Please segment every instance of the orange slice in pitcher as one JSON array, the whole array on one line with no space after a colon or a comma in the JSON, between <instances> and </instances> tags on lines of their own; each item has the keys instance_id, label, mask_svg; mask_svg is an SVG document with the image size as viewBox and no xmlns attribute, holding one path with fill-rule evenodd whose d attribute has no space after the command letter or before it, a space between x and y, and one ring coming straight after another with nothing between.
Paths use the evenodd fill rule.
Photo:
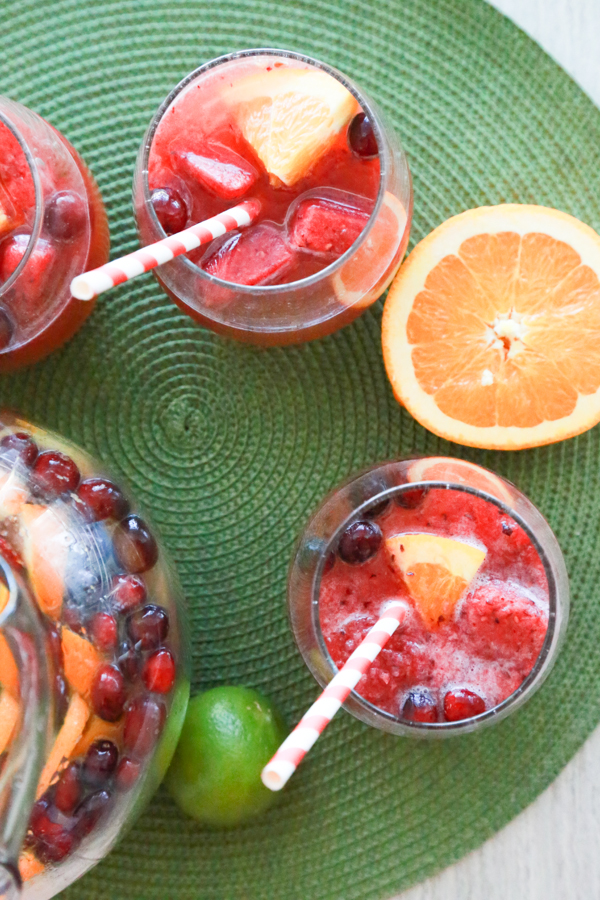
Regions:
<instances>
[{"instance_id":1,"label":"orange slice in pitcher","mask_svg":"<svg viewBox=\"0 0 600 900\"><path fill-rule=\"evenodd\" d=\"M504 503L510 505L514 500L509 484L493 473L465 460L453 458L437 457L428 457L411 462L407 475L408 482L436 481L469 486L492 495Z\"/></svg>"},{"instance_id":2,"label":"orange slice in pitcher","mask_svg":"<svg viewBox=\"0 0 600 900\"><path fill-rule=\"evenodd\" d=\"M333 285L337 297L344 305L362 308L369 306L385 291L394 276L401 261L401 251L402 239L407 223L407 212L397 198L391 192L386 192L377 218L366 238L354 254L333 277Z\"/></svg>"},{"instance_id":3,"label":"orange slice in pitcher","mask_svg":"<svg viewBox=\"0 0 600 900\"><path fill-rule=\"evenodd\" d=\"M224 94L225 102L235 104L237 120L242 133L264 165L274 186L294 185L327 150L335 137L359 109L356 99L341 83L325 72L284 66L261 71L243 78Z\"/></svg>"},{"instance_id":4,"label":"orange slice in pitcher","mask_svg":"<svg viewBox=\"0 0 600 900\"><path fill-rule=\"evenodd\" d=\"M421 424L442 437L471 446L499 449L520 449L554 442L583 432L600 421L600 236L585 224L560 211L537 206L504 205L467 211L443 223L416 247L394 281L386 300L382 328L384 362L396 397Z\"/></svg>"},{"instance_id":5,"label":"orange slice in pitcher","mask_svg":"<svg viewBox=\"0 0 600 900\"><path fill-rule=\"evenodd\" d=\"M405 533L392 536L386 540L386 546L393 566L402 576L410 595L428 628L432 630L452 618L456 605L470 585L486 556L486 549L457 540L426 533Z\"/></svg>"}]
</instances>

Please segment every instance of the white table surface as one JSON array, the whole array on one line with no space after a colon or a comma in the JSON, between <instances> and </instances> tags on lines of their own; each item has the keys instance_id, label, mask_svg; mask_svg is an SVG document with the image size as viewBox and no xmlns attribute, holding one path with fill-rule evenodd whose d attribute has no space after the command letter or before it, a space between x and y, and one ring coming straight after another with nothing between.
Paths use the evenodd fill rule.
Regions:
<instances>
[{"instance_id":1,"label":"white table surface","mask_svg":"<svg viewBox=\"0 0 600 900\"><path fill-rule=\"evenodd\" d=\"M553 783L531 806L480 848L430 880L402 894L400 900L600 900L600 726ZM600 0L492 0L492 5L506 14L541 44L600 106Z\"/></svg>"}]
</instances>

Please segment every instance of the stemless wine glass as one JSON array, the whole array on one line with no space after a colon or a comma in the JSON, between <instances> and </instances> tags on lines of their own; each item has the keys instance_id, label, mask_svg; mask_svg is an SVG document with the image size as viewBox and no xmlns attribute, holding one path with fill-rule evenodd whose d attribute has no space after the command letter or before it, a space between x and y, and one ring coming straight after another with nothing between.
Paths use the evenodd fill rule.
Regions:
<instances>
[{"instance_id":1,"label":"stemless wine glass","mask_svg":"<svg viewBox=\"0 0 600 900\"><path fill-rule=\"evenodd\" d=\"M338 671L326 645L320 615L320 593L323 576L331 565L342 535L353 522L375 517L391 503L411 507L427 492L435 489L456 494L457 502L466 504L468 496L479 498L522 529L539 557L547 580L549 604L547 630L535 663L518 688L502 701L478 715L455 721L412 721L378 707L360 695L360 683L345 704L348 711L367 724L395 734L417 737L442 737L470 732L495 723L522 706L541 685L555 662L567 628L569 605L568 577L560 547L547 522L538 510L513 484L484 468L462 460L441 458L406 459L376 466L352 479L328 496L312 517L300 539L290 572L288 590L288 608L291 625L297 645L308 667L320 685L325 686Z\"/></svg>"},{"instance_id":2,"label":"stemless wine glass","mask_svg":"<svg viewBox=\"0 0 600 900\"><path fill-rule=\"evenodd\" d=\"M181 309L206 327L239 340L266 345L297 343L331 333L356 318L383 293L398 269L408 243L412 214L412 187L407 158L394 133L373 101L347 76L322 62L292 51L272 49L253 49L233 53L208 62L187 76L169 95L155 114L140 149L133 183L133 201L140 241L144 245L166 237L152 203L149 182L149 159L157 130L182 97L194 90L199 98L209 97L216 79L234 84L241 74L279 66L300 67L328 74L347 88L371 121L376 139L380 164L379 188L374 207L367 224L349 249L334 262L312 275L286 284L245 285L225 281L210 274L183 255L153 271L154 275L167 293Z\"/></svg>"},{"instance_id":3,"label":"stemless wine glass","mask_svg":"<svg viewBox=\"0 0 600 900\"><path fill-rule=\"evenodd\" d=\"M78 301L71 295L70 284L72 277L108 261L109 233L105 210L96 183L78 154L66 139L45 120L19 103L0 96L0 372L36 362L57 348L75 333L92 311L94 303Z\"/></svg>"},{"instance_id":4,"label":"stemless wine glass","mask_svg":"<svg viewBox=\"0 0 600 900\"><path fill-rule=\"evenodd\" d=\"M49 900L100 860L131 823L166 771L181 729L189 692L189 654L181 594L164 550L144 520L132 508L131 500L90 457L71 443L10 414L0 414L0 886L0 896L13 900L23 883L23 895L30 900Z\"/></svg>"}]
</instances>

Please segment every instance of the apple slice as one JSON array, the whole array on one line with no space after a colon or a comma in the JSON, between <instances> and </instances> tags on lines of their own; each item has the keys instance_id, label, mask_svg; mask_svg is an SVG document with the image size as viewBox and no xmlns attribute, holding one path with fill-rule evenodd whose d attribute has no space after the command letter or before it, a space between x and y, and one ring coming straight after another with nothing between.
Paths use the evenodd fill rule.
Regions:
<instances>
[{"instance_id":1,"label":"apple slice","mask_svg":"<svg viewBox=\"0 0 600 900\"><path fill-rule=\"evenodd\" d=\"M393 566L402 576L410 595L429 630L433 630L452 618L456 605L471 584L488 553L484 548L458 540L425 533L406 533L392 536L386 540L386 546Z\"/></svg>"}]
</instances>

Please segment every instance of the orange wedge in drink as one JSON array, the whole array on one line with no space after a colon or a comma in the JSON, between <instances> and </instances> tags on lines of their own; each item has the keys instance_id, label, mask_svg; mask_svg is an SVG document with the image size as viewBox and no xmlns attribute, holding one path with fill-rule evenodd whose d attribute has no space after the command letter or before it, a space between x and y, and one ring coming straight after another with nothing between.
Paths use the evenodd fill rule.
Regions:
<instances>
[{"instance_id":1,"label":"orange wedge in drink","mask_svg":"<svg viewBox=\"0 0 600 900\"><path fill-rule=\"evenodd\" d=\"M329 148L335 137L359 109L356 99L341 83L325 72L285 66L262 70L239 80L226 94L226 102L236 105L236 117L242 133L266 168L272 184L290 186L300 179Z\"/></svg>"},{"instance_id":2,"label":"orange wedge in drink","mask_svg":"<svg viewBox=\"0 0 600 900\"><path fill-rule=\"evenodd\" d=\"M581 433L600 421L600 235L574 217L553 209L523 205L503 205L470 210L448 220L420 242L401 269L387 296L382 325L384 363L396 397L422 425L444 438L471 446L499 449L518 449L551 443Z\"/></svg>"},{"instance_id":3,"label":"orange wedge in drink","mask_svg":"<svg viewBox=\"0 0 600 900\"><path fill-rule=\"evenodd\" d=\"M386 547L393 567L400 573L413 600L427 627L432 630L452 618L456 605L469 587L486 556L486 549L465 542L428 533L405 533L392 536L386 540Z\"/></svg>"}]
</instances>

